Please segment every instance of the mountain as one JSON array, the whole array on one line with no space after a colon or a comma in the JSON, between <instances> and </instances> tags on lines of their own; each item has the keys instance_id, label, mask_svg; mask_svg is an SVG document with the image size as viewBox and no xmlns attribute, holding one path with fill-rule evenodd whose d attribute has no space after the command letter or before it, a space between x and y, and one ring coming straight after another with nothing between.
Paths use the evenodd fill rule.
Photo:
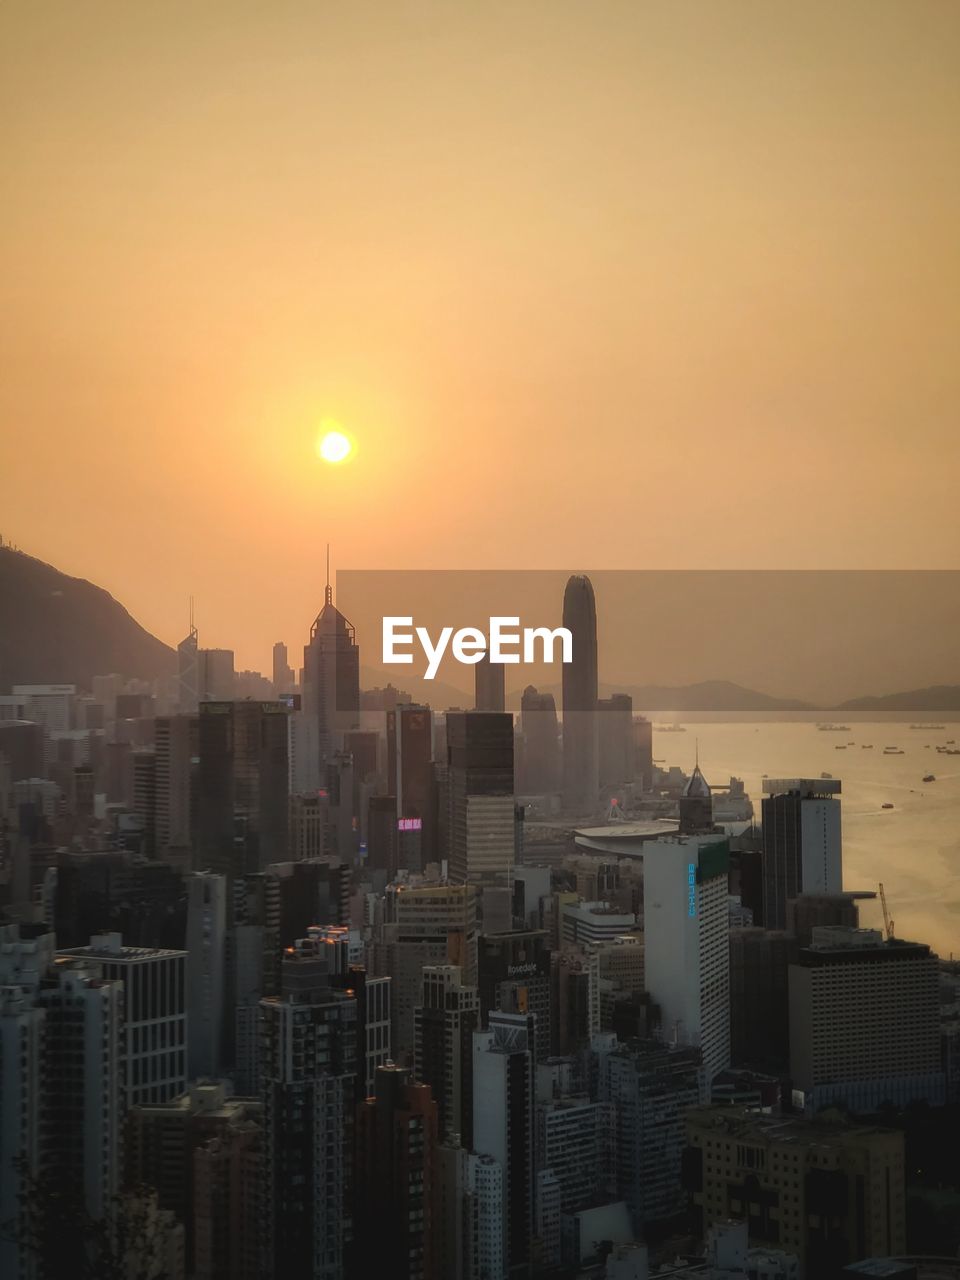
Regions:
<instances>
[{"instance_id":1,"label":"mountain","mask_svg":"<svg viewBox=\"0 0 960 1280\"><path fill-rule=\"evenodd\" d=\"M920 712L933 712L953 710L960 710L960 685L939 685L878 696L867 696L849 700L840 704L836 710L866 710Z\"/></svg>"},{"instance_id":2,"label":"mountain","mask_svg":"<svg viewBox=\"0 0 960 1280\"><path fill-rule=\"evenodd\" d=\"M0 547L0 692L9 692L15 683L71 683L89 691L93 676L114 673L147 680L172 673L176 667L175 651L144 630L108 592L84 580L67 576L44 562L7 547Z\"/></svg>"},{"instance_id":3,"label":"mountain","mask_svg":"<svg viewBox=\"0 0 960 1280\"><path fill-rule=\"evenodd\" d=\"M747 688L727 680L708 680L680 686L645 685L601 688L601 697L614 692L630 693L636 711L679 711L731 712L798 711L812 709L812 704L795 699L780 698Z\"/></svg>"}]
</instances>

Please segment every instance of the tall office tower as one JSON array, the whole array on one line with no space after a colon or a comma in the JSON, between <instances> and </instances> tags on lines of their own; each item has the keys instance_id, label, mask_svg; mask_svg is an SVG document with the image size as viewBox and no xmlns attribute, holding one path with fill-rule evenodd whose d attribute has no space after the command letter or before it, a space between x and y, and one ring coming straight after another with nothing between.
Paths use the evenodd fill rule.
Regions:
<instances>
[{"instance_id":1,"label":"tall office tower","mask_svg":"<svg viewBox=\"0 0 960 1280\"><path fill-rule=\"evenodd\" d=\"M177 645L177 709L181 714L192 715L196 713L201 689L200 681L198 633L194 624L193 603L191 598L189 628L188 635Z\"/></svg>"},{"instance_id":2,"label":"tall office tower","mask_svg":"<svg viewBox=\"0 0 960 1280\"><path fill-rule=\"evenodd\" d=\"M91 936L89 946L60 950L57 955L76 959L95 967L106 980L122 983L125 1038L123 1083L126 1105L166 1101L184 1092L187 1076L186 951L124 946L119 932Z\"/></svg>"},{"instance_id":3,"label":"tall office tower","mask_svg":"<svg viewBox=\"0 0 960 1280\"><path fill-rule=\"evenodd\" d=\"M274 644L272 652L272 680L274 697L292 693L295 689L296 681L295 674L289 664L287 647L285 643L279 641Z\"/></svg>"},{"instance_id":4,"label":"tall office tower","mask_svg":"<svg viewBox=\"0 0 960 1280\"><path fill-rule=\"evenodd\" d=\"M270 893L278 908L276 919L278 944L282 948L292 945L298 938L306 936L312 926L347 926L349 917L350 868L341 863L327 859L311 859L298 862L271 863L264 871L264 877L276 883Z\"/></svg>"},{"instance_id":5,"label":"tall office tower","mask_svg":"<svg viewBox=\"0 0 960 1280\"><path fill-rule=\"evenodd\" d=\"M57 960L52 976L42 983L35 1000L45 1013L43 1063L45 1107L44 1126L48 1152L47 1161L53 1178L65 1189L83 1189L84 1207L92 1219L103 1220L111 1215L123 1178L124 1062L124 990L119 981L101 979L99 967L79 959Z\"/></svg>"},{"instance_id":6,"label":"tall office tower","mask_svg":"<svg viewBox=\"0 0 960 1280\"><path fill-rule=\"evenodd\" d=\"M283 958L282 995L261 1001L261 1091L264 1108L261 1280L277 1280L294 1275L316 1280L343 1280L345 1250L349 1237L348 1189L356 1067L356 1001L345 992L330 986L323 945L304 944Z\"/></svg>"},{"instance_id":7,"label":"tall office tower","mask_svg":"<svg viewBox=\"0 0 960 1280\"><path fill-rule=\"evenodd\" d=\"M355 1257L358 1275L391 1277L397 1280L433 1280L437 1275L433 1219L436 1175L437 1107L428 1085L412 1082L409 1070L390 1064L377 1069L374 1095L358 1105L356 1118Z\"/></svg>"},{"instance_id":8,"label":"tall office tower","mask_svg":"<svg viewBox=\"0 0 960 1280\"><path fill-rule=\"evenodd\" d=\"M786 902L803 894L834 894L842 892L842 866L840 780L794 779L767 779L763 780L762 821L763 847L763 923L766 928L781 929L786 928Z\"/></svg>"},{"instance_id":9,"label":"tall office tower","mask_svg":"<svg viewBox=\"0 0 960 1280\"><path fill-rule=\"evenodd\" d=\"M707 1087L715 1074L730 1065L728 843L722 835L664 837L644 844L644 913L645 979L648 992L660 1007L665 1038L701 1048Z\"/></svg>"},{"instance_id":10,"label":"tall office tower","mask_svg":"<svg viewBox=\"0 0 960 1280\"><path fill-rule=\"evenodd\" d=\"M494 1011L527 1012L537 1015L534 1045L536 1063L545 1061L551 1051L551 969L550 948L546 932L541 929L481 935L478 941L477 982L480 1000L481 1020L488 1020Z\"/></svg>"},{"instance_id":11,"label":"tall office tower","mask_svg":"<svg viewBox=\"0 0 960 1280\"><path fill-rule=\"evenodd\" d=\"M600 1101L615 1108L617 1118L614 1153L616 1193L627 1205L635 1231L641 1233L646 1225L669 1219L684 1207L684 1197L680 1178L684 1136L683 1115L700 1100L702 1070L700 1052L694 1048L672 1047L654 1040L636 1040L620 1045L613 1036L597 1038L594 1053Z\"/></svg>"},{"instance_id":12,"label":"tall office tower","mask_svg":"<svg viewBox=\"0 0 960 1280\"><path fill-rule=\"evenodd\" d=\"M198 649L199 701L232 701L235 696L236 677L233 651L226 649Z\"/></svg>"},{"instance_id":13,"label":"tall office tower","mask_svg":"<svg viewBox=\"0 0 960 1280\"><path fill-rule=\"evenodd\" d=\"M634 761L635 777L644 791L651 789L653 781L653 746L652 737L653 725L645 716L635 716L633 722L633 733Z\"/></svg>"},{"instance_id":14,"label":"tall office tower","mask_svg":"<svg viewBox=\"0 0 960 1280\"><path fill-rule=\"evenodd\" d=\"M473 1033L473 1140L477 1154L492 1156L503 1172L502 1197L504 1227L504 1266L492 1275L523 1276L529 1271L534 1218L534 1132L533 1127L534 1081L533 1019L532 1015L495 1013L490 1015L487 1030Z\"/></svg>"},{"instance_id":15,"label":"tall office tower","mask_svg":"<svg viewBox=\"0 0 960 1280\"><path fill-rule=\"evenodd\" d=\"M386 712L387 758L387 792L395 797L398 822L398 856L400 867L414 871L421 870L426 860L422 852L430 847L433 791L432 764L432 713L428 707L408 704Z\"/></svg>"},{"instance_id":16,"label":"tall office tower","mask_svg":"<svg viewBox=\"0 0 960 1280\"><path fill-rule=\"evenodd\" d=\"M938 959L926 945L883 938L879 931L838 927L814 928L811 947L802 949L789 971L790 1069L794 1089L802 1092L809 1111L840 1103L853 1112L871 1113L887 1102L901 1108L916 1100L942 1106L946 1095L940 1052Z\"/></svg>"},{"instance_id":17,"label":"tall office tower","mask_svg":"<svg viewBox=\"0 0 960 1280\"><path fill-rule=\"evenodd\" d=\"M597 709L598 683L597 617L593 586L586 576L571 576L566 585L563 603L563 627L570 631L573 644L572 661L562 667L563 762L563 795L566 808L575 813L593 813L598 803L599 773Z\"/></svg>"},{"instance_id":18,"label":"tall office tower","mask_svg":"<svg viewBox=\"0 0 960 1280\"><path fill-rule=\"evenodd\" d=\"M635 775L635 758L633 708L632 698L626 694L615 694L608 698L597 700L598 752L599 783L604 787L618 787L627 782L633 782Z\"/></svg>"},{"instance_id":19,"label":"tall office tower","mask_svg":"<svg viewBox=\"0 0 960 1280\"><path fill-rule=\"evenodd\" d=\"M600 1030L599 955L596 951L573 945L551 954L551 1050L556 1055L570 1054L585 1048Z\"/></svg>"},{"instance_id":20,"label":"tall office tower","mask_svg":"<svg viewBox=\"0 0 960 1280\"><path fill-rule=\"evenodd\" d=\"M539 692L532 684L522 692L520 717L521 749L518 771L517 791L522 795L543 795L559 791L561 778L561 759L559 729L554 694Z\"/></svg>"},{"instance_id":21,"label":"tall office tower","mask_svg":"<svg viewBox=\"0 0 960 1280\"><path fill-rule=\"evenodd\" d=\"M142 748L134 751L132 757L134 810L140 825L142 843L141 850L148 857L155 858L157 849L156 832L157 789L156 782L156 757L155 750L151 748Z\"/></svg>"},{"instance_id":22,"label":"tall office tower","mask_svg":"<svg viewBox=\"0 0 960 1280\"><path fill-rule=\"evenodd\" d=\"M367 782L379 773L381 753L381 736L374 730L349 730L344 736L344 750L353 756L355 777L359 783Z\"/></svg>"},{"instance_id":23,"label":"tall office tower","mask_svg":"<svg viewBox=\"0 0 960 1280\"><path fill-rule=\"evenodd\" d=\"M800 946L809 946L814 927L841 926L854 929L859 928L859 916L858 897L873 897L872 893L851 893L830 894L804 894L797 898L788 900L786 906L786 928L796 939Z\"/></svg>"},{"instance_id":24,"label":"tall office tower","mask_svg":"<svg viewBox=\"0 0 960 1280\"><path fill-rule=\"evenodd\" d=\"M234 1138L240 1138L239 1150L259 1139L262 1108L258 1099L232 1097L224 1081L204 1081L190 1085L188 1090L167 1102L134 1106L127 1112L126 1184L155 1188L161 1208L173 1211L186 1228L187 1273L192 1275L199 1228L195 1209L198 1174L194 1156L205 1143L220 1141L227 1152L235 1151ZM228 1280L233 1276L223 1266L228 1253L225 1247L216 1274ZM252 1223L235 1220L234 1232L246 1231ZM244 1191L242 1184L230 1190L228 1204ZM257 1210L250 1204L248 1214L255 1224ZM233 1172L243 1177L247 1171L237 1167Z\"/></svg>"},{"instance_id":25,"label":"tall office tower","mask_svg":"<svg viewBox=\"0 0 960 1280\"><path fill-rule=\"evenodd\" d=\"M479 1024L479 999L476 987L462 985L460 967L455 965L423 966L421 1003L414 1011L415 1046L414 1061L416 1079L430 1086L438 1111L439 1134L441 1141L450 1141L456 1134L467 1148L471 1145L472 1125L472 1092L471 1088L472 1036Z\"/></svg>"},{"instance_id":26,"label":"tall office tower","mask_svg":"<svg viewBox=\"0 0 960 1280\"><path fill-rule=\"evenodd\" d=\"M54 929L62 947L69 948L86 945L93 934L105 929L123 931L131 946L163 946L182 942L185 925L185 909L182 875L167 863L145 860L125 850L90 851L56 851L45 887L52 888Z\"/></svg>"},{"instance_id":27,"label":"tall office tower","mask_svg":"<svg viewBox=\"0 0 960 1280\"><path fill-rule=\"evenodd\" d=\"M302 695L303 707L309 728L309 748L315 761L317 782L323 777L326 764L343 745L343 735L357 726L359 715L359 651L353 626L333 605L332 590L328 579L323 607L312 625L309 641L304 650Z\"/></svg>"},{"instance_id":28,"label":"tall office tower","mask_svg":"<svg viewBox=\"0 0 960 1280\"><path fill-rule=\"evenodd\" d=\"M561 909L560 936L563 945L578 946L592 950L634 930L637 926L636 916L632 911L625 912L605 901L578 901L564 903Z\"/></svg>"},{"instance_id":29,"label":"tall office tower","mask_svg":"<svg viewBox=\"0 0 960 1280\"><path fill-rule=\"evenodd\" d=\"M484 653L480 661L475 664L475 698L474 709L480 711L504 713L505 709L505 664L491 662L488 654Z\"/></svg>"},{"instance_id":30,"label":"tall office tower","mask_svg":"<svg viewBox=\"0 0 960 1280\"><path fill-rule=\"evenodd\" d=\"M489 712L449 712L446 719L449 811L450 879L457 884L471 883L485 889L512 890L515 849L515 812L513 766L513 724L511 715Z\"/></svg>"},{"instance_id":31,"label":"tall office tower","mask_svg":"<svg viewBox=\"0 0 960 1280\"><path fill-rule=\"evenodd\" d=\"M712 792L697 762L691 775L684 787L678 802L679 818L679 832L680 836L708 834L714 831Z\"/></svg>"},{"instance_id":32,"label":"tall office tower","mask_svg":"<svg viewBox=\"0 0 960 1280\"><path fill-rule=\"evenodd\" d=\"M325 785L329 807L329 829L334 851L346 865L353 867L359 855L359 818L354 806L355 794L353 765L352 756L343 752L336 752L326 764L325 773Z\"/></svg>"},{"instance_id":33,"label":"tall office tower","mask_svg":"<svg viewBox=\"0 0 960 1280\"><path fill-rule=\"evenodd\" d=\"M751 927L730 929L730 967L731 1061L736 1066L784 1074L788 1068L789 1041L788 968L797 958L797 940L787 933Z\"/></svg>"},{"instance_id":34,"label":"tall office tower","mask_svg":"<svg viewBox=\"0 0 960 1280\"><path fill-rule=\"evenodd\" d=\"M187 989L186 994L188 1061L189 1079L220 1077L224 1065L222 1053L224 1016L226 1011L227 917L228 882L225 876L208 873L196 873L186 878L187 895L186 966Z\"/></svg>"},{"instance_id":35,"label":"tall office tower","mask_svg":"<svg viewBox=\"0 0 960 1280\"><path fill-rule=\"evenodd\" d=\"M35 722L17 719L0 720L0 755L6 756L10 764L10 781L14 782L27 778L42 777L44 770L44 728Z\"/></svg>"},{"instance_id":36,"label":"tall office tower","mask_svg":"<svg viewBox=\"0 0 960 1280\"><path fill-rule=\"evenodd\" d=\"M192 783L198 749L198 719L196 715L157 716L155 722L156 788L156 843L158 856L163 857L169 849L189 849L193 834L194 797Z\"/></svg>"},{"instance_id":37,"label":"tall office tower","mask_svg":"<svg viewBox=\"0 0 960 1280\"><path fill-rule=\"evenodd\" d=\"M331 825L329 796L321 793L290 794L289 801L289 851L294 861L324 857L335 854L335 840Z\"/></svg>"},{"instance_id":38,"label":"tall office tower","mask_svg":"<svg viewBox=\"0 0 960 1280\"><path fill-rule=\"evenodd\" d=\"M199 753L195 868L232 876L258 871L270 863L283 861L287 855L288 813L287 708L281 702L214 702L202 702L199 713Z\"/></svg>"},{"instance_id":39,"label":"tall office tower","mask_svg":"<svg viewBox=\"0 0 960 1280\"><path fill-rule=\"evenodd\" d=\"M257 1211L259 1190L261 1126L252 1120L226 1130L222 1135L210 1138L195 1150L193 1162L193 1193L191 1218L193 1225L193 1280L259 1280L259 1220Z\"/></svg>"},{"instance_id":40,"label":"tall office tower","mask_svg":"<svg viewBox=\"0 0 960 1280\"><path fill-rule=\"evenodd\" d=\"M389 896L387 907L393 918L382 927L372 949L372 967L378 975L392 975L392 1038L394 1054L399 1061L410 1062L415 1050L414 1011L421 1002L422 966L454 964L460 966L465 986L474 985L477 975L477 893L472 885L427 885L416 887L400 887Z\"/></svg>"},{"instance_id":41,"label":"tall office tower","mask_svg":"<svg viewBox=\"0 0 960 1280\"><path fill-rule=\"evenodd\" d=\"M34 1280L33 1259L20 1247L19 1240L29 1230L28 1207L25 1198L28 1189L27 1170L20 1162L24 1161L30 1170L39 1170L44 1150L42 1121L44 1106L42 1085L46 1060L44 1011L37 1007L32 993L26 987L8 984L5 977L0 989L0 1221L10 1228L0 1232L0 1274L13 1280ZM17 926L0 926L0 935L16 930ZM0 955L0 973L7 957Z\"/></svg>"},{"instance_id":42,"label":"tall office tower","mask_svg":"<svg viewBox=\"0 0 960 1280\"><path fill-rule=\"evenodd\" d=\"M714 1222L749 1216L751 1241L756 1245L771 1244L800 1258L801 1275L818 1278L835 1275L844 1264L864 1257L889 1258L905 1253L904 1135L898 1131L844 1125L835 1118L823 1123L761 1115L723 1106L692 1109L686 1117L687 1147L684 1158L684 1184L701 1219L700 1238Z\"/></svg>"},{"instance_id":43,"label":"tall office tower","mask_svg":"<svg viewBox=\"0 0 960 1280\"><path fill-rule=\"evenodd\" d=\"M371 871L383 871L388 882L394 879L399 868L398 855L397 803L395 795L375 795L370 797L368 805L367 846L366 868Z\"/></svg>"}]
</instances>

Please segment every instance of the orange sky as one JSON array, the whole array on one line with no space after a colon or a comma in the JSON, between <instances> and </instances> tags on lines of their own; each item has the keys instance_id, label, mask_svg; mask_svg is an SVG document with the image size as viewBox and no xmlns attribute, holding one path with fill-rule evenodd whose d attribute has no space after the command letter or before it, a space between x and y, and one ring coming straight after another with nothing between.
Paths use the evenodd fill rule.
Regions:
<instances>
[{"instance_id":1,"label":"orange sky","mask_svg":"<svg viewBox=\"0 0 960 1280\"><path fill-rule=\"evenodd\" d=\"M956 567L960 292L960 6L950 0L828 0L791 5L755 0L514 0L510 3L221 2L146 4L14 0L0 8L0 147L4 155L0 255L0 532L34 554L109 588L150 630L175 643L194 593L202 644L234 646L240 664L267 668L273 639L298 647L321 600L325 540L340 567ZM359 439L357 458L336 470L316 461L313 439L321 417L339 418Z\"/></svg>"}]
</instances>

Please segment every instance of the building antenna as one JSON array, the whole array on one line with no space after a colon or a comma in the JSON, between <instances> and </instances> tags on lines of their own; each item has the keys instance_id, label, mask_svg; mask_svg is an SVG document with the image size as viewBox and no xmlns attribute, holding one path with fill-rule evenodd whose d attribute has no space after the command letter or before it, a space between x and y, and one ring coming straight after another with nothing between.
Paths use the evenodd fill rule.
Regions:
<instances>
[{"instance_id":1,"label":"building antenna","mask_svg":"<svg viewBox=\"0 0 960 1280\"><path fill-rule=\"evenodd\" d=\"M330 583L330 545L328 541L326 548L326 576L325 599L325 605L332 604L332 591Z\"/></svg>"}]
</instances>

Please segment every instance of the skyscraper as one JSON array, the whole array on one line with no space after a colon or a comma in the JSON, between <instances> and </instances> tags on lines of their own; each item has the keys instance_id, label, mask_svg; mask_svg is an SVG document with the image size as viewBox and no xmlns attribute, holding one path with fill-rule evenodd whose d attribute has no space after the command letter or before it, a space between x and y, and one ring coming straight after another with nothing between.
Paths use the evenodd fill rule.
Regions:
<instances>
[{"instance_id":1,"label":"skyscraper","mask_svg":"<svg viewBox=\"0 0 960 1280\"><path fill-rule=\"evenodd\" d=\"M634 780L635 772L634 760L635 754L633 712L632 697L621 693L597 701L599 781L605 787L619 787Z\"/></svg>"},{"instance_id":2,"label":"skyscraper","mask_svg":"<svg viewBox=\"0 0 960 1280\"><path fill-rule=\"evenodd\" d=\"M475 664L475 711L503 712L505 708L505 664L490 662L488 653L484 653L480 661Z\"/></svg>"},{"instance_id":3,"label":"skyscraper","mask_svg":"<svg viewBox=\"0 0 960 1280\"><path fill-rule=\"evenodd\" d=\"M199 711L199 754L197 811L198 836L195 852L195 868L233 876L257 870L287 857L288 806L287 709L282 702L202 702Z\"/></svg>"},{"instance_id":4,"label":"skyscraper","mask_svg":"<svg viewBox=\"0 0 960 1280\"><path fill-rule=\"evenodd\" d=\"M598 695L597 615L593 586L586 576L574 575L566 583L563 604L563 626L570 631L572 638L572 662L564 665L562 670L563 758L563 794L566 807L576 813L592 813L597 806L599 785L597 702Z\"/></svg>"},{"instance_id":5,"label":"skyscraper","mask_svg":"<svg viewBox=\"0 0 960 1280\"><path fill-rule=\"evenodd\" d=\"M521 795L541 795L555 793L560 788L561 766L559 729L554 696L550 693L541 693L532 685L524 689L521 701L520 727L521 735L521 755L518 765L518 790Z\"/></svg>"},{"instance_id":6,"label":"skyscraper","mask_svg":"<svg viewBox=\"0 0 960 1280\"><path fill-rule=\"evenodd\" d=\"M801 1091L810 1111L838 1103L855 1112L871 1113L887 1102L902 1107L917 1100L941 1106L946 1098L941 1059L937 957L923 944L884 939L879 931L836 926L814 928L811 946L802 949L789 970L790 1072L794 1089Z\"/></svg>"},{"instance_id":7,"label":"skyscraper","mask_svg":"<svg viewBox=\"0 0 960 1280\"><path fill-rule=\"evenodd\" d=\"M359 651L353 626L333 604L328 565L328 576L323 607L311 627L310 638L304 650L302 703L307 725L307 749L310 759L310 770L317 780L310 785L321 785L326 765L342 747L344 734L357 726L359 715Z\"/></svg>"},{"instance_id":8,"label":"skyscraper","mask_svg":"<svg viewBox=\"0 0 960 1280\"><path fill-rule=\"evenodd\" d=\"M347 993L329 986L324 945L302 944L283 957L282 995L261 1001L261 1086L264 1109L261 1276L266 1280L297 1276L309 1280L342 1280L349 1225L347 1194L351 1144L356 1064L356 1001Z\"/></svg>"},{"instance_id":9,"label":"skyscraper","mask_svg":"<svg viewBox=\"0 0 960 1280\"><path fill-rule=\"evenodd\" d=\"M534 1217L534 1070L533 1015L496 1013L490 1015L487 1030L473 1033L473 1144L478 1154L492 1156L502 1170L504 1237L504 1274L521 1276L528 1272Z\"/></svg>"},{"instance_id":10,"label":"skyscraper","mask_svg":"<svg viewBox=\"0 0 960 1280\"><path fill-rule=\"evenodd\" d=\"M428 1085L411 1081L409 1070L391 1064L377 1068L374 1095L358 1105L356 1118L355 1255L358 1274L402 1280L433 1280L437 1277L433 1219L435 1196L437 1129L437 1107Z\"/></svg>"},{"instance_id":11,"label":"skyscraper","mask_svg":"<svg viewBox=\"0 0 960 1280\"><path fill-rule=\"evenodd\" d=\"M674 1047L653 1040L633 1040L621 1045L612 1036L598 1038L595 1054L600 1101L617 1109L613 1161L617 1195L627 1203L635 1231L642 1232L644 1225L670 1218L683 1207L680 1173L684 1140L683 1113L700 1100L701 1058L696 1048Z\"/></svg>"},{"instance_id":12,"label":"skyscraper","mask_svg":"<svg viewBox=\"0 0 960 1280\"><path fill-rule=\"evenodd\" d=\"M189 849L193 833L195 760L198 754L198 716L192 715L159 716L155 720L156 790L156 841L157 857L164 857L168 849Z\"/></svg>"},{"instance_id":13,"label":"skyscraper","mask_svg":"<svg viewBox=\"0 0 960 1280\"><path fill-rule=\"evenodd\" d=\"M477 988L461 985L461 969L454 964L423 967L421 1004L414 1011L415 1039L415 1073L418 1080L430 1086L437 1106L440 1140L450 1140L456 1133L464 1145L469 1146L472 1129L471 1073L472 1035L479 1022L479 1004Z\"/></svg>"},{"instance_id":14,"label":"skyscraper","mask_svg":"<svg viewBox=\"0 0 960 1280\"><path fill-rule=\"evenodd\" d=\"M187 1077L186 951L124 946L120 933L107 933L91 937L89 946L70 949L57 953L94 966L94 972L109 981L122 983L122 1006L125 1035L123 1088L127 1105L168 1101L184 1091Z\"/></svg>"},{"instance_id":15,"label":"skyscraper","mask_svg":"<svg viewBox=\"0 0 960 1280\"><path fill-rule=\"evenodd\" d=\"M648 991L661 1010L665 1039L701 1048L707 1086L714 1075L730 1064L728 841L721 835L664 837L644 844L644 897L645 983Z\"/></svg>"},{"instance_id":16,"label":"skyscraper","mask_svg":"<svg viewBox=\"0 0 960 1280\"><path fill-rule=\"evenodd\" d=\"M223 1070L222 1052L227 981L226 966L227 960L226 937L228 883L226 876L197 872L187 878L187 986L186 999L188 1042L188 1069L191 1080L201 1077L218 1078Z\"/></svg>"},{"instance_id":17,"label":"skyscraper","mask_svg":"<svg viewBox=\"0 0 960 1280\"><path fill-rule=\"evenodd\" d=\"M416 705L399 706L386 712L387 758L387 792L396 797L396 813L398 824L398 858L400 867L416 871L422 869L424 849L430 849L433 805L432 747L432 713L428 707Z\"/></svg>"},{"instance_id":18,"label":"skyscraper","mask_svg":"<svg viewBox=\"0 0 960 1280\"><path fill-rule=\"evenodd\" d=\"M761 923L767 928L782 929L786 927L786 902L803 894L836 894L842 891L841 809L839 797L841 782L836 779L819 780L796 778L792 779L767 779L763 780L762 821L763 849L763 918Z\"/></svg>"},{"instance_id":19,"label":"skyscraper","mask_svg":"<svg viewBox=\"0 0 960 1280\"><path fill-rule=\"evenodd\" d=\"M515 849L515 815L513 761L513 722L511 714L487 712L450 712L446 717L449 809L450 877L453 882L475 884L481 889L512 890Z\"/></svg>"},{"instance_id":20,"label":"skyscraper","mask_svg":"<svg viewBox=\"0 0 960 1280\"><path fill-rule=\"evenodd\" d=\"M198 655L198 633L194 624L193 601L191 596L189 627L188 635L180 642L177 648L178 669L177 674L177 708L181 714L195 714L200 696L200 679Z\"/></svg>"},{"instance_id":21,"label":"skyscraper","mask_svg":"<svg viewBox=\"0 0 960 1280\"><path fill-rule=\"evenodd\" d=\"M275 697L292 693L295 686L295 674L289 665L287 645L281 641L274 643L272 654L272 673L273 693Z\"/></svg>"}]
</instances>

